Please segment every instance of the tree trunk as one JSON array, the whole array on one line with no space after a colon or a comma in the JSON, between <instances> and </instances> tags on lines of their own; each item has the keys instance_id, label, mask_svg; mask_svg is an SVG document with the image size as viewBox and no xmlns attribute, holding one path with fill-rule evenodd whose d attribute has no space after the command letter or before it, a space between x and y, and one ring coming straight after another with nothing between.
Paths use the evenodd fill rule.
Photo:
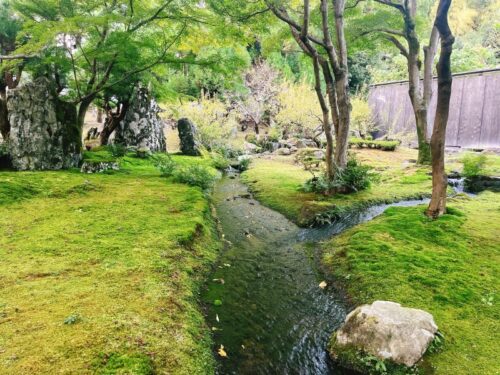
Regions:
<instances>
[{"instance_id":1,"label":"tree trunk","mask_svg":"<svg viewBox=\"0 0 500 375\"><path fill-rule=\"evenodd\" d=\"M101 108L97 108L97 117L96 122L100 124L101 123L103 122L103 110Z\"/></svg>"},{"instance_id":2,"label":"tree trunk","mask_svg":"<svg viewBox=\"0 0 500 375\"><path fill-rule=\"evenodd\" d=\"M107 116L102 130L100 134L100 141L101 145L107 145L109 142L109 138L119 125L124 118L128 110L130 103L127 101L118 105L117 112L113 113L110 109Z\"/></svg>"},{"instance_id":3,"label":"tree trunk","mask_svg":"<svg viewBox=\"0 0 500 375\"><path fill-rule=\"evenodd\" d=\"M7 106L5 95L1 94L0 95L0 133L4 141L7 141L10 130L10 126L8 121L8 117Z\"/></svg>"},{"instance_id":4,"label":"tree trunk","mask_svg":"<svg viewBox=\"0 0 500 375\"><path fill-rule=\"evenodd\" d=\"M94 98L93 97L82 101L79 106L78 110L77 119L77 123L80 133L80 135L82 135L83 129L85 122L85 117L88 110Z\"/></svg>"},{"instance_id":5,"label":"tree trunk","mask_svg":"<svg viewBox=\"0 0 500 375\"><path fill-rule=\"evenodd\" d=\"M431 140L432 166L432 178L433 184L431 201L426 212L427 216L434 218L441 217L446 211L447 176L445 172L445 162L444 164L446 130L449 112L452 85L451 62L451 57L454 41L454 37L449 27L447 18L451 0L440 0L435 21L435 26L439 32L441 40L441 48L439 60L437 65L438 81L438 93L436 111L433 132Z\"/></svg>"},{"instance_id":6,"label":"tree trunk","mask_svg":"<svg viewBox=\"0 0 500 375\"><path fill-rule=\"evenodd\" d=\"M257 122L255 122L254 127L255 134L259 135L257 134L259 134L259 126Z\"/></svg>"}]
</instances>

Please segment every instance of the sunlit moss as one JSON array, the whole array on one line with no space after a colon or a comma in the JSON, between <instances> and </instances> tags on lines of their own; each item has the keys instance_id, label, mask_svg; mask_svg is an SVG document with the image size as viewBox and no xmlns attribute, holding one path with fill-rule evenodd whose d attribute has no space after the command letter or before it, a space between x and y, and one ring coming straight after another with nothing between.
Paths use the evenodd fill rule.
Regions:
<instances>
[{"instance_id":1,"label":"sunlit moss","mask_svg":"<svg viewBox=\"0 0 500 375\"><path fill-rule=\"evenodd\" d=\"M425 206L411 208L393 207L371 222L353 228L324 244L323 262L327 270L343 285L355 304L370 303L376 300L391 300L410 307L420 308L431 312L446 340L442 352L428 355L422 366L423 370L434 368L436 374L493 374L497 368L497 343L500 338L496 329L499 314L497 296L500 283L497 275L500 270L498 235L500 231L500 200L497 193L486 192L473 199L464 196L451 200L448 214L435 221L430 220L423 214Z\"/></svg>"},{"instance_id":2,"label":"sunlit moss","mask_svg":"<svg viewBox=\"0 0 500 375\"><path fill-rule=\"evenodd\" d=\"M122 170L111 174L84 175L76 171L44 172L0 172L0 367L7 373L17 374L86 373L203 373L212 371L214 364L210 349L210 341L198 303L199 286L217 254L218 243L213 232L208 202L202 191L161 177L150 161L127 156L121 160ZM198 158L172 156L181 165L207 162Z\"/></svg>"}]
</instances>

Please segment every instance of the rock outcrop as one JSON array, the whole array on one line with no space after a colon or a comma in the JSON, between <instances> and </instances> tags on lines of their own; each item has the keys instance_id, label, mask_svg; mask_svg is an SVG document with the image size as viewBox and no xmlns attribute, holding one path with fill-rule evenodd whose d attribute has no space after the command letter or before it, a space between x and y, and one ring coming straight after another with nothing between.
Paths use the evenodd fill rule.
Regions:
<instances>
[{"instance_id":1,"label":"rock outcrop","mask_svg":"<svg viewBox=\"0 0 500 375\"><path fill-rule=\"evenodd\" d=\"M330 352L333 358L348 367L359 370L355 363L349 363L347 358L353 358L352 354L347 356L348 351L356 350L372 355L382 360L389 360L394 363L407 366L413 366L420 360L430 344L433 340L438 329L431 314L419 309L406 308L397 303L385 301L376 301L370 305L363 305L348 314L343 325L334 335Z\"/></svg>"},{"instance_id":2,"label":"rock outcrop","mask_svg":"<svg viewBox=\"0 0 500 375\"><path fill-rule=\"evenodd\" d=\"M178 121L178 131L179 135L181 152L186 155L197 156L201 154L199 150L200 146L197 140L197 131L196 127L192 122L192 121L186 118L183 118Z\"/></svg>"},{"instance_id":3,"label":"rock outcrop","mask_svg":"<svg viewBox=\"0 0 500 375\"><path fill-rule=\"evenodd\" d=\"M84 161L81 168L81 172L90 174L95 173L100 173L111 170L119 170L119 163L116 161Z\"/></svg>"},{"instance_id":4,"label":"rock outcrop","mask_svg":"<svg viewBox=\"0 0 500 375\"><path fill-rule=\"evenodd\" d=\"M40 78L8 92L7 99L8 118L10 125L9 142L9 151L13 167L19 170L55 170L73 167L77 167L81 159L81 136L77 121L77 114L76 107L69 103L59 100L50 82L45 78Z\"/></svg>"},{"instance_id":5,"label":"rock outcrop","mask_svg":"<svg viewBox=\"0 0 500 375\"><path fill-rule=\"evenodd\" d=\"M121 144L128 147L147 148L153 152L161 152L166 151L166 141L164 133L164 123L159 114L161 110L157 103L146 88L139 87L136 88L132 97L130 105L124 118L120 123L115 131L113 143L117 144Z\"/></svg>"}]
</instances>

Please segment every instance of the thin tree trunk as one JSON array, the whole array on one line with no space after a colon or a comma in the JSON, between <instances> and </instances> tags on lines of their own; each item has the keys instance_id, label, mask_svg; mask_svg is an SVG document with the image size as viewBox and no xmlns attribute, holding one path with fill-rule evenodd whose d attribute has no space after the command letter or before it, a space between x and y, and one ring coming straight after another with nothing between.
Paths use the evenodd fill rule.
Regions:
<instances>
[{"instance_id":1,"label":"thin tree trunk","mask_svg":"<svg viewBox=\"0 0 500 375\"><path fill-rule=\"evenodd\" d=\"M97 108L97 118L96 120L98 124L99 122L99 124L103 122L103 112L101 108Z\"/></svg>"},{"instance_id":2,"label":"thin tree trunk","mask_svg":"<svg viewBox=\"0 0 500 375\"><path fill-rule=\"evenodd\" d=\"M81 135L83 131L83 129L85 122L85 117L88 110L94 98L93 97L85 99L81 102L78 109L77 120L77 124Z\"/></svg>"},{"instance_id":3,"label":"thin tree trunk","mask_svg":"<svg viewBox=\"0 0 500 375\"><path fill-rule=\"evenodd\" d=\"M4 141L8 140L8 136L10 131L10 126L8 120L8 116L6 98L4 94L0 92L0 134L1 134Z\"/></svg>"},{"instance_id":4,"label":"thin tree trunk","mask_svg":"<svg viewBox=\"0 0 500 375\"><path fill-rule=\"evenodd\" d=\"M434 218L441 217L446 211L447 176L445 172L445 162L444 164L446 130L448 119L452 86L451 59L452 50L453 50L454 37L448 25L448 12L451 4L451 0L440 0L435 21L435 26L439 32L441 40L441 48L439 60L437 65L438 83L438 92L436 113L431 141L432 163L432 178L433 184L431 201L426 212L427 216Z\"/></svg>"}]
</instances>

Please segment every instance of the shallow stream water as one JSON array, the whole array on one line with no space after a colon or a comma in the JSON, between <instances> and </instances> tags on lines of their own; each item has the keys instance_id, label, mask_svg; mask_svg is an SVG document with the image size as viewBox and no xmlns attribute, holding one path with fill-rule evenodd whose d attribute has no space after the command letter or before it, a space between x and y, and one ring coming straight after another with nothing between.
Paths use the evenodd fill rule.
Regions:
<instances>
[{"instance_id":1,"label":"shallow stream water","mask_svg":"<svg viewBox=\"0 0 500 375\"><path fill-rule=\"evenodd\" d=\"M383 212L389 205L376 206L359 214L354 214L327 227L306 229L298 227L280 214L258 203L249 193L236 174L229 174L219 181L214 192L214 204L227 245L202 297L207 305L207 322L212 328L216 352L223 344L227 357L219 357L218 374L348 374L332 364L326 349L330 335L343 321L347 312L346 304L334 288L329 285L323 289L318 286L323 279L317 270L314 257L318 252L318 243L353 225L369 220ZM406 201L395 205L409 206L423 203L423 201Z\"/></svg>"}]
</instances>

